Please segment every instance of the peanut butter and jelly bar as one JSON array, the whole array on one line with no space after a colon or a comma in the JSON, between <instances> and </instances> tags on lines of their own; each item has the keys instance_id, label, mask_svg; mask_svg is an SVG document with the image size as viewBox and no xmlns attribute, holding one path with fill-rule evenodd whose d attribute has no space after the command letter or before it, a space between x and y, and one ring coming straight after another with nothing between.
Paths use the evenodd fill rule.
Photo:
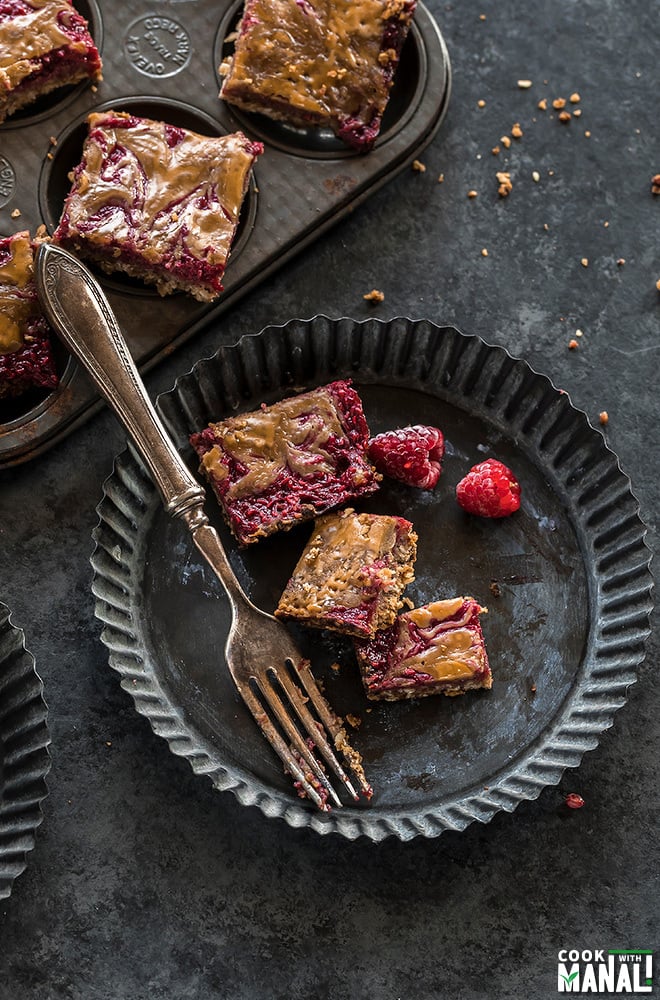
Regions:
<instances>
[{"instance_id":1,"label":"peanut butter and jelly bar","mask_svg":"<svg viewBox=\"0 0 660 1000\"><path fill-rule=\"evenodd\" d=\"M52 351L50 327L40 310L33 278L33 246L28 232L24 231L0 240L0 398L15 397L32 388L53 389L58 385L58 379Z\"/></svg>"},{"instance_id":2,"label":"peanut butter and jelly bar","mask_svg":"<svg viewBox=\"0 0 660 1000\"><path fill-rule=\"evenodd\" d=\"M263 150L263 145L249 141L241 132L216 138L204 136L182 128L121 112L109 111L89 115L89 130L55 236L54 241L92 261L108 272L121 271L155 286L161 295L182 289L201 301L212 301L222 290L221 280L231 248L254 160Z\"/></svg>"},{"instance_id":3,"label":"peanut butter and jelly bar","mask_svg":"<svg viewBox=\"0 0 660 1000\"><path fill-rule=\"evenodd\" d=\"M313 533L286 587L275 612L277 617L295 619L307 625L341 632L353 636L370 637L393 622L402 602L403 590L413 579L417 537L410 522L398 516L358 513L349 508L339 512L327 514L317 519Z\"/></svg>"},{"instance_id":4,"label":"peanut butter and jelly bar","mask_svg":"<svg viewBox=\"0 0 660 1000\"><path fill-rule=\"evenodd\" d=\"M246 0L233 55L219 67L224 79L220 95L227 102L245 110L257 112L299 127L313 126L329 128L351 147L361 152L368 152L377 138L401 51L415 10L416 0Z\"/></svg>"},{"instance_id":5,"label":"peanut butter and jelly bar","mask_svg":"<svg viewBox=\"0 0 660 1000\"><path fill-rule=\"evenodd\" d=\"M479 618L484 609L471 597L459 597L454 599L437 601L399 615L392 626L379 632L371 640L355 640L355 649L368 699L401 700L436 694L455 696L476 688L492 688L492 677Z\"/></svg>"},{"instance_id":6,"label":"peanut butter and jelly bar","mask_svg":"<svg viewBox=\"0 0 660 1000\"><path fill-rule=\"evenodd\" d=\"M0 124L8 116L43 95L59 87L76 83L84 79L97 80L101 78L101 61L86 21L75 9L69 0L0 0Z\"/></svg>"},{"instance_id":7,"label":"peanut butter and jelly bar","mask_svg":"<svg viewBox=\"0 0 660 1000\"><path fill-rule=\"evenodd\" d=\"M357 497L373 493L379 486L379 477L365 455L369 431L359 396L348 381L338 381L209 426L191 437L191 442L201 460L200 470L211 484L233 533L241 544L252 543L279 530L284 530Z\"/></svg>"}]
</instances>

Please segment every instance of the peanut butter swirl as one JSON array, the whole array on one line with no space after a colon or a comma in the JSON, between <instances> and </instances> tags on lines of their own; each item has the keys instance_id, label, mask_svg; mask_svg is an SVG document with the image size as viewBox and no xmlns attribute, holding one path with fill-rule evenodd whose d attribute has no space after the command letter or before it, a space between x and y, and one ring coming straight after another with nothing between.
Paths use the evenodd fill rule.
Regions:
<instances>
[{"instance_id":1,"label":"peanut butter swirl","mask_svg":"<svg viewBox=\"0 0 660 1000\"><path fill-rule=\"evenodd\" d=\"M171 254L178 245L194 257L203 258L212 264L223 263L228 256L254 156L248 141L241 133L220 137L201 136L189 130L173 129L163 123L111 111L89 115L90 133L84 147L82 168L78 173L66 206L69 235L80 232L89 243L136 246L145 259L154 263Z\"/></svg>"},{"instance_id":2,"label":"peanut butter swirl","mask_svg":"<svg viewBox=\"0 0 660 1000\"><path fill-rule=\"evenodd\" d=\"M330 118L349 119L370 108L382 110L387 100L390 85L388 76L382 69L391 61L396 61L397 52L382 48L386 20L393 18L409 19L403 0L250 0L232 61L222 67L228 73L220 96L246 106L246 95L253 94L266 103L272 102L271 112L281 105L320 121Z\"/></svg>"},{"instance_id":3,"label":"peanut butter swirl","mask_svg":"<svg viewBox=\"0 0 660 1000\"><path fill-rule=\"evenodd\" d=\"M225 479L229 473L222 456L228 456L248 471L229 486L227 496L235 499L261 493L274 483L281 471L288 468L300 476L334 472L334 463L326 448L329 437L345 435L333 398L323 389L317 389L247 414L231 418L212 427L221 442L204 455L202 461L206 471L219 480Z\"/></svg>"},{"instance_id":4,"label":"peanut butter swirl","mask_svg":"<svg viewBox=\"0 0 660 1000\"><path fill-rule=\"evenodd\" d=\"M462 680L471 678L483 665L483 644L478 633L466 627L474 612L474 605L469 601L462 617L457 620L455 616L466 602L463 597L452 600L437 601L401 616L401 627L397 646L398 662L391 674L402 677L410 669L427 674L438 680ZM410 633L403 623L407 620L415 624L417 635Z\"/></svg>"},{"instance_id":5,"label":"peanut butter swirl","mask_svg":"<svg viewBox=\"0 0 660 1000\"><path fill-rule=\"evenodd\" d=\"M366 595L372 595L379 589L392 582L392 569L386 566L374 567L376 561L391 553L397 538L396 521L393 517L355 513L351 508L336 514L328 514L318 519L312 536L300 561L302 585L298 592L295 583L299 573L298 566L294 574L294 589L287 593L288 607L302 606L308 615L321 615L335 607L354 608L364 604Z\"/></svg>"},{"instance_id":6,"label":"peanut butter swirl","mask_svg":"<svg viewBox=\"0 0 660 1000\"><path fill-rule=\"evenodd\" d=\"M6 19L0 23L0 77L7 81L10 89L15 87L34 70L30 60L39 58L52 51L65 46L72 50L82 52L88 51L85 42L75 40L63 30L60 20L70 17L72 13L72 6L65 0L30 0L30 9L27 13Z\"/></svg>"},{"instance_id":7,"label":"peanut butter swirl","mask_svg":"<svg viewBox=\"0 0 660 1000\"><path fill-rule=\"evenodd\" d=\"M21 295L20 292L26 290L33 280L33 255L29 235L26 231L17 234L11 239L6 247L9 253L8 259L0 265L0 354L12 353L23 346L23 331L28 321L36 312L36 305L34 295Z\"/></svg>"},{"instance_id":8,"label":"peanut butter swirl","mask_svg":"<svg viewBox=\"0 0 660 1000\"><path fill-rule=\"evenodd\" d=\"M62 14L66 18L72 15L72 5L65 0L30 0L29 5L31 9L27 13L9 18L0 23L0 66L6 67L16 62L38 58L55 49L68 45L80 51L86 51L85 43L75 41L63 29L60 22Z\"/></svg>"}]
</instances>

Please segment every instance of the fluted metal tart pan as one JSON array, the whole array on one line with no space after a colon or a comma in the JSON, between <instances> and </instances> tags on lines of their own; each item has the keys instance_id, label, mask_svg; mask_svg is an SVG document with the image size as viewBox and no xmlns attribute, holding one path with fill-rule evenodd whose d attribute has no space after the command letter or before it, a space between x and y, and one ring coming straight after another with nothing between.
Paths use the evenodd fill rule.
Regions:
<instances>
[{"instance_id":1,"label":"fluted metal tart pan","mask_svg":"<svg viewBox=\"0 0 660 1000\"><path fill-rule=\"evenodd\" d=\"M0 602L0 900L11 895L14 879L24 871L27 863L27 855L35 846L36 831L42 821L41 804L47 793L45 779L50 767L48 748L50 741L47 723L47 708L44 700L42 683L36 671L34 657L26 650L23 630L12 624L8 607Z\"/></svg>"},{"instance_id":2,"label":"fluted metal tart pan","mask_svg":"<svg viewBox=\"0 0 660 1000\"><path fill-rule=\"evenodd\" d=\"M155 732L219 788L287 823L356 838L436 836L509 810L559 781L565 769L578 766L585 751L594 749L626 698L644 653L651 602L651 581L644 526L629 480L601 434L551 381L502 349L451 328L402 318L388 322L317 318L267 329L199 363L158 401L159 408L181 452L197 467L187 436L210 421L340 377L351 377L361 394L372 433L412 423L436 424L445 432L447 449L440 483L432 493L389 482L359 508L409 517L419 534L416 580L407 592L415 603L469 593L490 610L482 620L494 678L493 689L452 699L435 697L402 704L366 702L349 642L334 635L302 629L296 634L335 709L360 721L353 735L376 793L371 803L320 814L299 798L234 692L222 658L230 613L219 585L197 556L184 529L166 517L147 475L129 450L118 456L98 510L93 588L111 665ZM272 611L310 531L305 525L242 551L229 538L212 498L207 510L222 532L235 569L252 599ZM512 468L522 484L523 506L515 516L498 521L469 517L454 502L455 484L473 464L492 454Z\"/></svg>"}]
</instances>

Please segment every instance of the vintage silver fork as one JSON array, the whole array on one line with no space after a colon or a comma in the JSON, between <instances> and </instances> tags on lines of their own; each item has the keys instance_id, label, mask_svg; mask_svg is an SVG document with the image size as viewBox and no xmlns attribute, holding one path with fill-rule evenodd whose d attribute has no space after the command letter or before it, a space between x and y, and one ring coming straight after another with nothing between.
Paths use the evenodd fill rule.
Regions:
<instances>
[{"instance_id":1,"label":"vintage silver fork","mask_svg":"<svg viewBox=\"0 0 660 1000\"><path fill-rule=\"evenodd\" d=\"M108 301L90 271L72 254L47 242L39 248L35 263L36 284L43 311L72 353L79 359L128 432L154 480L169 514L181 518L190 530L196 546L222 582L231 606L232 621L225 649L226 662L239 693L299 789L322 810L342 804L321 761L331 769L355 801L360 797L336 754L340 754L365 797L372 793L363 771L359 754L350 746L344 726L325 700L309 667L283 624L253 605L236 578L219 537L202 509L206 493L181 459L149 399Z\"/></svg>"}]
</instances>

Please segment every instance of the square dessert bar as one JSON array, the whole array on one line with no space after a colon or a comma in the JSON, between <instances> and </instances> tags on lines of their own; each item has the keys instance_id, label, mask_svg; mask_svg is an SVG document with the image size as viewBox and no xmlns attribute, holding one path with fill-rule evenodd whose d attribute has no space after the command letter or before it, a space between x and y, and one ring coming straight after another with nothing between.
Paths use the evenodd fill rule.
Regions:
<instances>
[{"instance_id":1,"label":"square dessert bar","mask_svg":"<svg viewBox=\"0 0 660 1000\"><path fill-rule=\"evenodd\" d=\"M52 352L50 327L40 310L33 278L33 247L29 234L26 230L7 238L0 238L0 398L16 397L31 388L54 389L59 381Z\"/></svg>"},{"instance_id":2,"label":"square dessert bar","mask_svg":"<svg viewBox=\"0 0 660 1000\"><path fill-rule=\"evenodd\" d=\"M69 0L0 0L0 124L9 115L43 95L59 87L76 83L84 79L99 80L101 76L101 60L85 20L74 8Z\"/></svg>"},{"instance_id":3,"label":"square dessert bar","mask_svg":"<svg viewBox=\"0 0 660 1000\"><path fill-rule=\"evenodd\" d=\"M352 636L373 637L377 630L391 625L401 604L404 589L413 579L417 537L410 522L398 516L357 513L349 508L336 513L330 513L320 517L275 611L277 617L296 619L310 626L342 632Z\"/></svg>"},{"instance_id":4,"label":"square dessert bar","mask_svg":"<svg viewBox=\"0 0 660 1000\"><path fill-rule=\"evenodd\" d=\"M241 132L221 137L206 137L182 128L120 112L91 113L81 161L74 171L72 189L66 200L54 241L94 262L108 272L120 270L155 286L161 295L177 290L187 291L200 301L213 301L222 290L221 280L237 227L241 206L248 187L251 168L263 145L249 141Z\"/></svg>"},{"instance_id":5,"label":"square dessert bar","mask_svg":"<svg viewBox=\"0 0 660 1000\"><path fill-rule=\"evenodd\" d=\"M378 136L399 56L415 10L416 0L252 0L246 0L233 55L219 67L224 78L220 98L245 110L261 113L297 126L326 126L350 146L361 152L369 151Z\"/></svg>"},{"instance_id":6,"label":"square dessert bar","mask_svg":"<svg viewBox=\"0 0 660 1000\"><path fill-rule=\"evenodd\" d=\"M233 533L241 544L252 543L279 530L284 530L355 498L372 493L378 488L380 478L366 457L369 431L359 396L347 380L336 382L217 423L191 436L191 442L201 460L200 470L211 484Z\"/></svg>"},{"instance_id":7,"label":"square dessert bar","mask_svg":"<svg viewBox=\"0 0 660 1000\"><path fill-rule=\"evenodd\" d=\"M399 615L393 625L368 641L356 640L355 647L368 699L397 700L416 698L432 694L459 695L470 689L492 687L492 678L478 614L485 610L471 597L459 597L454 599L437 601Z\"/></svg>"}]
</instances>

